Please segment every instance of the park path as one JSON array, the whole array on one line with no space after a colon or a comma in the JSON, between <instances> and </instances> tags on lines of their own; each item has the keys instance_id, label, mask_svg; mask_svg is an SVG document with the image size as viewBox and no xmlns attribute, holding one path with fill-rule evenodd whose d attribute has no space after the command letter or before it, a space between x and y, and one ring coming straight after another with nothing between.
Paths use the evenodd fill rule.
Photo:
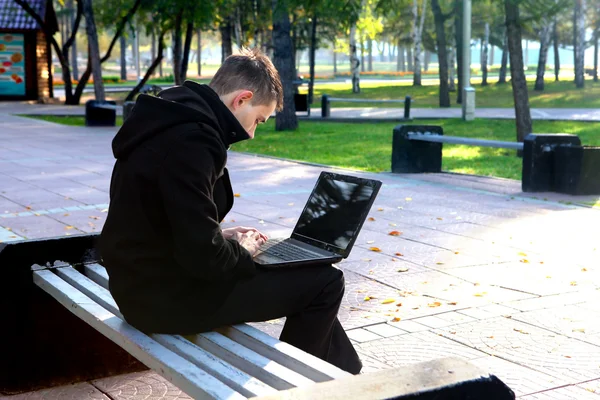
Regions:
<instances>
[{"instance_id":1,"label":"park path","mask_svg":"<svg viewBox=\"0 0 600 400\"><path fill-rule=\"evenodd\" d=\"M522 399L600 399L600 247L596 237L600 219L599 210L560 203L561 197L543 193L536 199L522 194L516 181L445 174L409 175L365 173L230 152L229 165L234 191L240 195L223 225L254 225L272 236L290 233L320 171L324 169L382 180L384 184L350 257L339 264L346 276L346 291L339 318L364 360L365 372L402 366L451 355L461 357L502 378ZM8 114L11 105L0 104L0 241L9 241L101 231L106 215L109 181L114 160L109 147L116 128L68 127ZM68 397L68 393L86 393L90 397L106 399L187 398L153 372L141 372L18 396L10 399ZM275 336L281 331L283 323L282 319L256 325Z\"/></svg>"}]
</instances>

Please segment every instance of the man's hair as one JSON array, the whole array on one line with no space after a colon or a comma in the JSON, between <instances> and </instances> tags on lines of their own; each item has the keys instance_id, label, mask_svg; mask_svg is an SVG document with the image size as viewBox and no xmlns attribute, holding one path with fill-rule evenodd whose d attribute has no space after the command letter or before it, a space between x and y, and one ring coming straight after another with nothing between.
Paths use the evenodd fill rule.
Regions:
<instances>
[{"instance_id":1,"label":"man's hair","mask_svg":"<svg viewBox=\"0 0 600 400\"><path fill-rule=\"evenodd\" d=\"M254 95L251 102L256 105L271 105L275 100L277 112L283 108L283 89L279 74L269 58L257 49L242 49L239 54L228 56L214 76L209 85L219 96L224 96L237 90L244 89L252 91Z\"/></svg>"}]
</instances>

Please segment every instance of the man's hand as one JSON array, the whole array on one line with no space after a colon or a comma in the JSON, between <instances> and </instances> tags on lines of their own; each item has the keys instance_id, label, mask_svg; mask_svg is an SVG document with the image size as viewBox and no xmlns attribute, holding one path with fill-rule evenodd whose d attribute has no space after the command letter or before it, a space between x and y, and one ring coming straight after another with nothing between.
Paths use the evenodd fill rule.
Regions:
<instances>
[{"instance_id":1,"label":"man's hand","mask_svg":"<svg viewBox=\"0 0 600 400\"><path fill-rule=\"evenodd\" d=\"M254 230L243 232L235 232L231 238L239 243L243 247L253 256L257 253L258 249L264 244L266 240L263 235L258 232Z\"/></svg>"},{"instance_id":2,"label":"man's hand","mask_svg":"<svg viewBox=\"0 0 600 400\"><path fill-rule=\"evenodd\" d=\"M222 234L225 239L234 238L235 233L241 233L254 232L259 233L260 237L264 239L264 241L268 240L268 237L264 234L260 232L255 228L238 226L239 227L227 228L222 230Z\"/></svg>"}]
</instances>

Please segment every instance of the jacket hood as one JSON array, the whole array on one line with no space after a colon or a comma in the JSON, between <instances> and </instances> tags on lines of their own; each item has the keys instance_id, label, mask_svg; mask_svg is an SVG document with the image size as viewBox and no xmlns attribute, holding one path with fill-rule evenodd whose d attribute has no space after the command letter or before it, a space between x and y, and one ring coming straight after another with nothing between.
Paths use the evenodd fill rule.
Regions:
<instances>
[{"instance_id":1,"label":"jacket hood","mask_svg":"<svg viewBox=\"0 0 600 400\"><path fill-rule=\"evenodd\" d=\"M219 132L224 143L228 148L231 144L251 138L239 122L214 91L207 85L201 85L191 81L186 81L183 85L170 88L159 93L158 97L149 96L143 94L139 96L131 113L112 141L112 147L115 158L125 157L134 149L142 143L174 126L189 123L203 123L209 125Z\"/></svg>"}]
</instances>

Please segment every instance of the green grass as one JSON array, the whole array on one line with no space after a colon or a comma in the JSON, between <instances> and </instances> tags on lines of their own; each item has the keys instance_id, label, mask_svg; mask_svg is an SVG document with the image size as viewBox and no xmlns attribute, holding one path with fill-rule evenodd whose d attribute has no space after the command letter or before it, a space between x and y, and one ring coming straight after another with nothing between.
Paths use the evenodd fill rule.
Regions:
<instances>
[{"instance_id":1,"label":"green grass","mask_svg":"<svg viewBox=\"0 0 600 400\"><path fill-rule=\"evenodd\" d=\"M312 107L320 107L320 98L322 94L327 94L333 97L360 99L403 99L407 95L411 96L413 100L412 107L420 108L439 107L438 85L425 85L418 87L413 87L412 82L402 81L380 83L363 80L361 84L361 94L351 94L351 83L320 84L315 86L315 96ZM531 108L600 108L600 83L587 80L585 89L576 89L572 82L563 82L545 81L545 91L539 92L533 90L534 81L528 82L530 104ZM473 78L472 83L476 90L476 106L480 108L494 108L513 107L513 97L511 84L497 85L493 83L485 87L480 87L480 80ZM354 103L332 102L332 107L403 107L402 103ZM452 107L460 107L456 102L456 91L450 94Z\"/></svg>"},{"instance_id":2,"label":"green grass","mask_svg":"<svg viewBox=\"0 0 600 400\"><path fill-rule=\"evenodd\" d=\"M275 132L273 118L257 130L256 139L237 143L231 148L235 151L253 153L322 164L376 172L389 171L391 167L392 133L395 123L346 123L307 121L300 121L298 130L291 132ZM444 145L443 156L443 169L447 171L515 179L521 180L522 160L511 150L458 145ZM423 125L428 124L442 126L446 135L493 140L515 141L515 126L513 120L486 120L480 119L470 122L465 122L459 119L443 119L439 120L420 120L412 123ZM568 133L577 134L585 145L600 146L600 123L592 123L565 121L554 122L548 121L534 121L534 132L545 133ZM83 117L36 116L36 118L68 125L83 125L84 121ZM120 116L117 123L122 124Z\"/></svg>"},{"instance_id":3,"label":"green grass","mask_svg":"<svg viewBox=\"0 0 600 400\"><path fill-rule=\"evenodd\" d=\"M65 125L72 126L84 126L85 122L84 117L80 116L65 116L43 115L20 115L20 116L32 118L46 121ZM121 126L123 122L123 118L121 116L117 116L116 123L117 126Z\"/></svg>"}]
</instances>

